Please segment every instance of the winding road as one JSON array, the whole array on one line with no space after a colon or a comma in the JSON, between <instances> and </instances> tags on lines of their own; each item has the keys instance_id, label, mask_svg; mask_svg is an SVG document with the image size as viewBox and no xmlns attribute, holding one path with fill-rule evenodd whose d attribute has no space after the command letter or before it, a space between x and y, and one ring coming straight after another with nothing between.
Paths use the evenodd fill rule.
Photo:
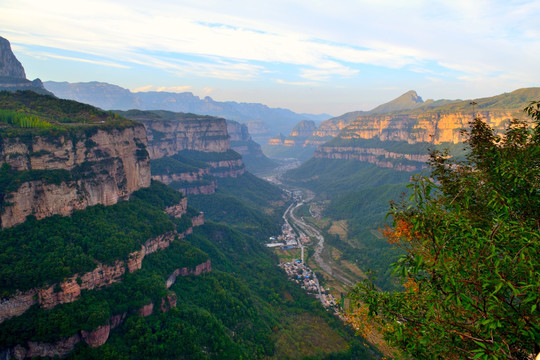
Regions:
<instances>
[{"instance_id":1,"label":"winding road","mask_svg":"<svg viewBox=\"0 0 540 360\"><path fill-rule=\"evenodd\" d=\"M312 192L302 189L307 196L305 202L304 200L291 204L287 209L283 216L284 220L288 222L287 218L290 217L294 224L310 237L317 239L318 242L315 248L314 258L316 263L322 270L342 283L351 286L355 283L342 275L340 269L333 269L324 259L321 255L324 248L324 236L314 227L308 224L302 219L297 217L294 213L294 211L305 203L313 199L314 196Z\"/></svg>"}]
</instances>

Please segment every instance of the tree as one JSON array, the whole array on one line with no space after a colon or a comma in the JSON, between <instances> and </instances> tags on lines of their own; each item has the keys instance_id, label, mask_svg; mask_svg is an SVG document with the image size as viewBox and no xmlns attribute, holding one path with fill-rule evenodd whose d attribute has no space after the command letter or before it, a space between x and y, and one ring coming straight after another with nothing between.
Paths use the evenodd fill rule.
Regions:
<instances>
[{"instance_id":1,"label":"tree","mask_svg":"<svg viewBox=\"0 0 540 360\"><path fill-rule=\"evenodd\" d=\"M374 326L383 332L386 340L405 354L420 359L532 359L540 350L540 319L538 310L540 289L540 102L532 102L525 110L532 119L532 123L513 119L502 136L496 135L492 129L479 118L474 119L467 134L468 155L462 161L451 158L447 152L432 151L430 163L431 177L415 176L411 185L413 192L411 197L398 203L391 203L390 213L394 224L383 231L386 239L406 252L392 267L406 290L399 292L379 292L370 280L360 283L349 293L357 313L352 318L361 332L367 332Z\"/></svg>"}]
</instances>

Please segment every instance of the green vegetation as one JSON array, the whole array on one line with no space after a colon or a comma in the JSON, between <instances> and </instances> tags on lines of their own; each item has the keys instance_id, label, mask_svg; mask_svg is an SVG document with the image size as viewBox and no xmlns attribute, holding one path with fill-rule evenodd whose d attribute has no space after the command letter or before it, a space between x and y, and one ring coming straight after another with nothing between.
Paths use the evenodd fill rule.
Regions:
<instances>
[{"instance_id":1,"label":"green vegetation","mask_svg":"<svg viewBox=\"0 0 540 360\"><path fill-rule=\"evenodd\" d=\"M213 120L217 120L224 121L224 119L217 117L212 116L189 113L175 112L163 110L153 110L149 111L135 110L124 111L116 110L114 112L122 116L133 120L142 121L161 121L165 120L170 121L190 121Z\"/></svg>"},{"instance_id":2,"label":"green vegetation","mask_svg":"<svg viewBox=\"0 0 540 360\"><path fill-rule=\"evenodd\" d=\"M354 263L365 272L372 272L376 285L386 290L391 290L399 287L391 273L390 264L396 261L400 253L394 246L374 235L384 226L389 200L399 198L401 194L407 191L406 185L412 173L398 171L355 160L318 159L314 158L303 164L299 168L288 171L285 175L285 179L290 183L313 190L319 198L331 200L324 211L323 215L331 219L323 230L328 244L343 253L342 259ZM329 233L332 221L346 220L347 225L346 240L341 238L337 235Z\"/></svg>"},{"instance_id":3,"label":"green vegetation","mask_svg":"<svg viewBox=\"0 0 540 360\"><path fill-rule=\"evenodd\" d=\"M280 224L275 222L261 211L250 207L234 196L222 193L217 193L210 195L194 195L189 197L189 202L198 208L203 210L206 218L213 221L223 223L249 234L265 240L268 236L274 235L280 231Z\"/></svg>"},{"instance_id":4,"label":"green vegetation","mask_svg":"<svg viewBox=\"0 0 540 360\"><path fill-rule=\"evenodd\" d=\"M151 302L158 305L167 294L165 286L165 279L176 269L185 267L192 268L207 260L208 256L185 241L176 240L165 250L148 255L143 261L142 270L126 274L121 282L113 284L107 287L89 291L83 291L80 299L73 303L61 304L50 310L41 309L35 305L21 316L7 320L0 325L0 348L13 346L24 341L54 342L60 338L71 336L81 330L89 331L108 323L111 316L127 313L135 315L141 307Z\"/></svg>"},{"instance_id":5,"label":"green vegetation","mask_svg":"<svg viewBox=\"0 0 540 360\"><path fill-rule=\"evenodd\" d=\"M65 181L73 180L73 174L66 170L61 169L53 170L38 170L16 171L8 163L2 163L0 170L0 193L3 200L1 204L3 208L5 198L4 197L6 193L16 191L23 183L31 181L40 180L44 183L49 184L59 184Z\"/></svg>"},{"instance_id":6,"label":"green vegetation","mask_svg":"<svg viewBox=\"0 0 540 360\"><path fill-rule=\"evenodd\" d=\"M209 162L214 162L230 160L238 160L242 158L240 154L230 149L225 152L206 152L187 150L180 151L178 154L180 158L193 160L206 163Z\"/></svg>"},{"instance_id":7,"label":"green vegetation","mask_svg":"<svg viewBox=\"0 0 540 360\"><path fill-rule=\"evenodd\" d=\"M41 95L31 91L0 91L0 136L16 136L27 133L31 130L35 134L56 136L60 133L69 133L83 129L92 131L91 128L122 128L133 126L135 122L128 120L110 112L106 112L91 106L74 101L61 99L48 95Z\"/></svg>"},{"instance_id":8,"label":"green vegetation","mask_svg":"<svg viewBox=\"0 0 540 360\"><path fill-rule=\"evenodd\" d=\"M406 289L402 292L378 292L370 281L360 283L351 296L367 317L380 326L386 340L409 356L419 359L523 359L533 357L540 352L540 317L537 309L540 304L540 277L538 263L540 246L540 102L534 102L525 111L533 118L534 128L523 121L513 119L502 138L477 117L471 125L467 141L470 151L465 161L457 161L449 157L447 152L432 152L431 159L432 179L416 176L411 186L413 193L407 201L393 204L390 211L393 218L393 226L385 231L386 238L406 252L394 266L394 270ZM365 330L371 326L362 319L358 320Z\"/></svg>"},{"instance_id":9,"label":"green vegetation","mask_svg":"<svg viewBox=\"0 0 540 360\"><path fill-rule=\"evenodd\" d=\"M281 215L286 207L282 192L279 188L247 172L236 178L219 178L217 193L212 195L195 195L189 197L190 203L204 212L206 218L216 222L226 223L249 234L262 238L279 233L282 220Z\"/></svg>"},{"instance_id":10,"label":"green vegetation","mask_svg":"<svg viewBox=\"0 0 540 360\"><path fill-rule=\"evenodd\" d=\"M74 213L70 218L57 215L39 221L31 217L24 223L0 232L0 247L4 250L0 254L0 294L4 296L18 289L24 290L57 282L76 273L94 270L97 262L108 264L120 259L127 259L129 253L138 250L146 240L174 229L174 224L162 210L166 207L179 202L181 194L155 181L151 187L134 193L130 201L121 202L108 207L97 205Z\"/></svg>"},{"instance_id":11,"label":"green vegetation","mask_svg":"<svg viewBox=\"0 0 540 360\"><path fill-rule=\"evenodd\" d=\"M190 247L202 250L212 259L212 272L198 276L179 277L171 289L177 296L177 307L163 313L155 307L153 315L146 317L129 317L122 326L114 330L106 344L94 349L81 345L67 358L74 359L138 359L161 358L233 359L279 358L286 354L292 358L300 358L307 355L314 359L330 358L335 359L348 358L353 351L359 359L378 358L376 352L366 347L338 320L324 310L315 299L309 297L298 287L287 280L276 266L270 252L252 238L222 225L209 223L197 229L186 240ZM138 272L156 275L156 269L163 267L163 258L180 252L172 247L145 258L142 269L130 276L137 276ZM311 341L303 346L304 338L295 332L300 328ZM307 326L301 327L298 320L303 321ZM163 296L163 291L156 288L156 292ZM120 312L130 310L123 307ZM164 269L163 274L171 269Z\"/></svg>"},{"instance_id":12,"label":"green vegetation","mask_svg":"<svg viewBox=\"0 0 540 360\"><path fill-rule=\"evenodd\" d=\"M410 144L405 141L382 141L378 138L366 139L354 138L346 139L339 137L334 137L324 145L327 146L334 146L370 148L383 149L389 152L392 152L400 154L423 155L427 155L430 150L437 150L448 149L455 155L464 155L464 148L463 144L444 143L439 145L435 145L425 142L421 142Z\"/></svg>"},{"instance_id":13,"label":"green vegetation","mask_svg":"<svg viewBox=\"0 0 540 360\"><path fill-rule=\"evenodd\" d=\"M335 195L354 191L358 191L389 184L404 183L409 181L411 173L402 171L398 171L388 168L381 168L375 165L355 160L340 160L332 159L312 158L298 168L291 170L284 174L284 179L291 183L311 189L320 197L324 199L331 198Z\"/></svg>"},{"instance_id":14,"label":"green vegetation","mask_svg":"<svg viewBox=\"0 0 540 360\"><path fill-rule=\"evenodd\" d=\"M393 290L400 287L391 273L391 266L402 252L393 245L389 243L380 236L376 236L384 226L384 219L388 211L389 199L398 199L408 190L404 184L391 184L338 195L330 203L324 213L331 215L332 220L347 220L347 241L343 241L337 235L325 234L328 244L343 252L342 259L359 265L361 269L372 274L374 285L386 290Z\"/></svg>"},{"instance_id":15,"label":"green vegetation","mask_svg":"<svg viewBox=\"0 0 540 360\"><path fill-rule=\"evenodd\" d=\"M41 120L35 115L27 115L23 113L10 110L4 110L0 109L0 122L13 125L24 128L34 128L32 127L47 128L52 126L49 122Z\"/></svg>"},{"instance_id":16,"label":"green vegetation","mask_svg":"<svg viewBox=\"0 0 540 360\"><path fill-rule=\"evenodd\" d=\"M198 172L202 168L206 168L210 167L206 163L189 158L181 156L177 154L171 157L164 157L152 160L151 163L152 175L165 175L182 173L191 172Z\"/></svg>"}]
</instances>

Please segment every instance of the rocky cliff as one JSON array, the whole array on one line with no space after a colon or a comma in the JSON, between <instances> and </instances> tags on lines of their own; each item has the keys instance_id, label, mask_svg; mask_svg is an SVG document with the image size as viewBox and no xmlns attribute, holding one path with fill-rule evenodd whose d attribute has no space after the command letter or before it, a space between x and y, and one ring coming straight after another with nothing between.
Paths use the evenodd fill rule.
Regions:
<instances>
[{"instance_id":1,"label":"rocky cliff","mask_svg":"<svg viewBox=\"0 0 540 360\"><path fill-rule=\"evenodd\" d=\"M462 142L464 138L461 134L461 130L466 128L473 117L472 112L439 113L430 112L424 113L397 115L382 115L360 116L343 129L339 135L340 139L368 139L377 138L383 141L404 141L411 144L422 142L436 144ZM481 111L477 113L485 122L496 130L501 130L513 118L524 118L524 114L518 110L494 110L490 111Z\"/></svg>"},{"instance_id":2,"label":"rocky cliff","mask_svg":"<svg viewBox=\"0 0 540 360\"><path fill-rule=\"evenodd\" d=\"M134 191L150 185L150 163L146 147L146 134L143 125L136 125L118 129L98 129L55 136L43 135L17 136L13 137L3 134L0 146L0 162L9 165L15 172L28 174L31 180L18 183L13 189L7 189L3 194L2 202L1 227L6 228L25 221L27 215L32 215L39 219L56 214L69 215L74 211L96 204L110 205L127 198ZM31 174L35 174L40 171L44 174L57 174L58 179L48 180L39 176L32 180Z\"/></svg>"},{"instance_id":3,"label":"rocky cliff","mask_svg":"<svg viewBox=\"0 0 540 360\"><path fill-rule=\"evenodd\" d=\"M203 119L184 119L177 121L141 120L147 129L148 143L148 150L152 159L173 155L183 150L190 150L206 152L224 152L231 148L225 120L217 118L205 118Z\"/></svg>"},{"instance_id":4,"label":"rocky cliff","mask_svg":"<svg viewBox=\"0 0 540 360\"><path fill-rule=\"evenodd\" d=\"M380 167L387 167L405 171L418 171L425 167L425 163L429 158L427 149L436 145L461 143L464 139L463 129L467 128L469 121L473 119L470 113L457 112L448 114L434 113L422 113L402 115L366 115L360 116L343 129L337 137L325 144L320 146L315 153L315 158L344 159L353 159L375 164ZM484 111L479 114L489 125L500 131L510 119L524 116L518 111ZM398 148L398 150L389 150L393 148Z\"/></svg>"},{"instance_id":5,"label":"rocky cliff","mask_svg":"<svg viewBox=\"0 0 540 360\"><path fill-rule=\"evenodd\" d=\"M235 121L227 120L227 128L231 141L231 148L242 156L244 162L248 170L255 173L262 171L267 171L278 166L264 154L261 148L261 146L252 139L247 125L239 123Z\"/></svg>"},{"instance_id":6,"label":"rocky cliff","mask_svg":"<svg viewBox=\"0 0 540 360\"><path fill-rule=\"evenodd\" d=\"M373 163L383 167L392 167L399 170L416 171L425 167L428 147L462 143L464 139L462 131L467 128L474 115L478 116L497 132L501 132L511 119L516 118L527 119L522 110L531 101L540 97L540 88L527 88L489 98L474 100L475 109L473 113L472 101L423 101L413 93L408 93L397 99L393 105L399 107L403 103L409 104L416 101L418 105L408 110L387 113L376 113L378 109L383 112L386 107L380 106L368 113L362 112L350 113L323 123L315 133L318 136L335 135L333 139L320 147L314 155L318 158L343 159L353 159Z\"/></svg>"},{"instance_id":7,"label":"rocky cliff","mask_svg":"<svg viewBox=\"0 0 540 360\"><path fill-rule=\"evenodd\" d=\"M40 79L32 81L26 79L25 71L22 65L15 56L12 51L11 46L8 40L0 36L0 90L16 91L17 90L31 90L41 94L53 95L45 89Z\"/></svg>"},{"instance_id":8,"label":"rocky cliff","mask_svg":"<svg viewBox=\"0 0 540 360\"><path fill-rule=\"evenodd\" d=\"M179 172L177 173L152 175L152 179L162 182L168 185L172 185L176 189L186 195L195 195L202 194L206 195L213 194L217 188L217 180L210 175L210 167L206 168L203 168L196 171Z\"/></svg>"},{"instance_id":9,"label":"rocky cliff","mask_svg":"<svg viewBox=\"0 0 540 360\"><path fill-rule=\"evenodd\" d=\"M0 36L0 77L6 77L19 78L26 79L25 71L22 65L15 56L11 50L11 46L8 40Z\"/></svg>"},{"instance_id":10,"label":"rocky cliff","mask_svg":"<svg viewBox=\"0 0 540 360\"><path fill-rule=\"evenodd\" d=\"M127 112L118 112L129 118L142 122L147 130L149 152L154 164L152 174L156 180L162 181L187 194L214 194L217 184L214 177L238 177L246 171L241 155L231 149L231 143L226 120L209 116L200 116L192 114L174 113L166 111L143 111L131 110ZM234 133L235 139L250 142L250 137L246 127L237 123L231 123L230 127Z\"/></svg>"},{"instance_id":11,"label":"rocky cliff","mask_svg":"<svg viewBox=\"0 0 540 360\"><path fill-rule=\"evenodd\" d=\"M314 154L315 158L339 159L348 160L356 160L371 163L383 168L392 168L399 171L407 171L411 172L418 171L426 167L426 163L429 159L429 155L425 154L411 154L391 152L381 148L357 147L351 146L347 147L329 146L320 146Z\"/></svg>"}]
</instances>

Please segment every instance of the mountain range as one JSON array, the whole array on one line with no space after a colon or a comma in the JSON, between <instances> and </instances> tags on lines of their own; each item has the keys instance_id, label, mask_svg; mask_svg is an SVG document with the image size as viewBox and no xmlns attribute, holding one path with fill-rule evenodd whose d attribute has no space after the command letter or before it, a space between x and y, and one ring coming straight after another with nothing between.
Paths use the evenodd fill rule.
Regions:
<instances>
[{"instance_id":1,"label":"mountain range","mask_svg":"<svg viewBox=\"0 0 540 360\"><path fill-rule=\"evenodd\" d=\"M269 156L290 157L300 153L303 161L309 159L317 147L336 137L341 139L342 145L344 139L366 139L377 138L384 140L405 141L409 143L424 142L432 142L437 145L444 142L455 143L460 142L459 130L467 125L468 121L472 118L473 110L482 115L493 126L499 128L505 124L507 120L513 117L521 117L520 111L533 100L540 97L540 88L525 88L491 97L466 100L423 100L415 91L411 90L396 98L369 111L354 111L324 121L315 129L311 133L306 131L300 132L292 130L287 138L281 134L269 140L263 149ZM297 126L305 124L301 121ZM471 102L475 104L474 110Z\"/></svg>"},{"instance_id":2,"label":"mountain range","mask_svg":"<svg viewBox=\"0 0 540 360\"><path fill-rule=\"evenodd\" d=\"M313 120L318 122L331 118L329 114L299 114L287 109L279 108L271 108L261 103L241 103L233 101L219 102L208 96L201 98L190 92L179 93L150 91L146 92L134 92L116 85L100 82L83 82L75 83L46 81L44 84L46 88L60 98L69 99L93 105L105 110L127 110L131 109L146 110L163 110L217 116L247 124L250 132L255 137L269 138L273 133L282 132L288 133L294 124L302 120Z\"/></svg>"}]
</instances>

